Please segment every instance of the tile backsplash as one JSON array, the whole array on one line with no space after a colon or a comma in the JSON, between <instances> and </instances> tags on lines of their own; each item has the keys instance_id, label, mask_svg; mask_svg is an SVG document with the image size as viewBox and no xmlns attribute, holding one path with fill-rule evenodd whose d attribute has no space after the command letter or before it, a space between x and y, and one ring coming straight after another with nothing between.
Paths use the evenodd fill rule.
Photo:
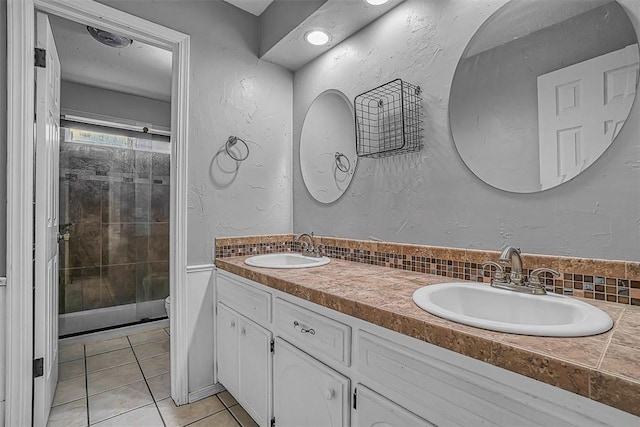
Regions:
<instances>
[{"instance_id":1,"label":"tile backsplash","mask_svg":"<svg viewBox=\"0 0 640 427\"><path fill-rule=\"evenodd\" d=\"M325 256L349 261L443 276L444 277L489 283L491 279L491 271L482 269L482 263L486 261L497 261L500 253L496 251L488 251L348 239L316 236L316 242L324 246ZM561 273L559 278L546 277L546 291L567 295L640 306L640 262L563 257L522 253L525 275L535 268L546 267L554 269ZM299 250L293 234L217 238L215 246L215 257L220 258L292 251Z\"/></svg>"}]
</instances>

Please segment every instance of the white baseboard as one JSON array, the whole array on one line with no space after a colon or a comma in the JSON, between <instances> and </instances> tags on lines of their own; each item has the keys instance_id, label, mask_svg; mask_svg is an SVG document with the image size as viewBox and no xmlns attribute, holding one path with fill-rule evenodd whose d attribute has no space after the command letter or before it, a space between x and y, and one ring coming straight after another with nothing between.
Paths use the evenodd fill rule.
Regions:
<instances>
[{"instance_id":1,"label":"white baseboard","mask_svg":"<svg viewBox=\"0 0 640 427\"><path fill-rule=\"evenodd\" d=\"M190 404L194 402L216 394L226 390L223 384L217 383L189 393L189 398L188 400Z\"/></svg>"}]
</instances>

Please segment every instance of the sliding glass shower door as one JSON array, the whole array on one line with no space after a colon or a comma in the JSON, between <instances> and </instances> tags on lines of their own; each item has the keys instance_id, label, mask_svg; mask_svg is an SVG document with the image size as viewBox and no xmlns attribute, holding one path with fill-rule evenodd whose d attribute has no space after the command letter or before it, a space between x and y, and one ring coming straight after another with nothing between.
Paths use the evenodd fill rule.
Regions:
<instances>
[{"instance_id":1,"label":"sliding glass shower door","mask_svg":"<svg viewBox=\"0 0 640 427\"><path fill-rule=\"evenodd\" d=\"M91 125L63 122L60 158L60 233L64 238L60 242L60 336L112 327L166 316L164 300L169 294L169 205L170 147L168 137Z\"/></svg>"}]
</instances>

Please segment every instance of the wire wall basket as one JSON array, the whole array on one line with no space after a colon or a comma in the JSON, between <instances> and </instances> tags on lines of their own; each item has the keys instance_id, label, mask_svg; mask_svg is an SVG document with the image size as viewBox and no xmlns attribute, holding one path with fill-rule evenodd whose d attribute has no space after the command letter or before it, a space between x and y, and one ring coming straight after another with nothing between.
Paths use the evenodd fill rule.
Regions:
<instances>
[{"instance_id":1,"label":"wire wall basket","mask_svg":"<svg viewBox=\"0 0 640 427\"><path fill-rule=\"evenodd\" d=\"M356 122L356 140L357 156L362 157L372 157L377 158L409 152L419 151L422 147L421 88L398 79L397 79L357 96L354 100L354 106Z\"/></svg>"}]
</instances>

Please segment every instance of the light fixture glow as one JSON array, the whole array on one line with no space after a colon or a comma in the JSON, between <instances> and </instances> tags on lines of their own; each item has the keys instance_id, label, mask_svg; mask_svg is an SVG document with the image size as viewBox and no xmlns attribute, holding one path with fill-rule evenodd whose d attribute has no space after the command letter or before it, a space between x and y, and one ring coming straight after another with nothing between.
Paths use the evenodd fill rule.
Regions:
<instances>
[{"instance_id":1,"label":"light fixture glow","mask_svg":"<svg viewBox=\"0 0 640 427\"><path fill-rule=\"evenodd\" d=\"M329 42L330 38L326 32L319 30L309 31L305 36L306 41L309 43L317 46L324 45Z\"/></svg>"},{"instance_id":2,"label":"light fixture glow","mask_svg":"<svg viewBox=\"0 0 640 427\"><path fill-rule=\"evenodd\" d=\"M371 5L378 6L386 3L390 0L365 0L366 2L367 3Z\"/></svg>"}]
</instances>

